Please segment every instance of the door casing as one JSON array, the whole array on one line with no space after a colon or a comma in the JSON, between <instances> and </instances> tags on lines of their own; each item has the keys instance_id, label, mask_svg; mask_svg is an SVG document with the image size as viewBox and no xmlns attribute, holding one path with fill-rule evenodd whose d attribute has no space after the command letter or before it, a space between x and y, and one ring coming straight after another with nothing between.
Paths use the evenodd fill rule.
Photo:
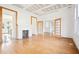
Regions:
<instances>
[{"instance_id":1,"label":"door casing","mask_svg":"<svg viewBox=\"0 0 79 59\"><path fill-rule=\"evenodd\" d=\"M16 26L16 38L17 40L18 30L17 19L18 13L17 15L17 11L7 8L0 6L0 39L2 42L2 25L3 27L2 23L3 25L2 20L2 11L3 13L2 9L5 9L16 13L16 24L15 22Z\"/></svg>"}]
</instances>

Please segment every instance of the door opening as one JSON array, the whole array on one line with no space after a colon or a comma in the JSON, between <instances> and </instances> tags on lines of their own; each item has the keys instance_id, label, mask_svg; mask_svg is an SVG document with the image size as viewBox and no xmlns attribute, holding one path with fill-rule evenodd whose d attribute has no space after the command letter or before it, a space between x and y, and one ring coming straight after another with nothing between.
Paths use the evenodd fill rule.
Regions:
<instances>
[{"instance_id":1,"label":"door opening","mask_svg":"<svg viewBox=\"0 0 79 59\"><path fill-rule=\"evenodd\" d=\"M17 39L17 12L13 10L3 7L0 7L0 13L1 11L0 15L1 25L0 23L1 27L0 26L1 33L0 31L1 38L0 36L1 42L7 42L12 39Z\"/></svg>"},{"instance_id":2,"label":"door opening","mask_svg":"<svg viewBox=\"0 0 79 59\"><path fill-rule=\"evenodd\" d=\"M59 19L55 19L54 22L54 35L59 37L60 35L61 37L61 18L57 18Z\"/></svg>"},{"instance_id":3,"label":"door opening","mask_svg":"<svg viewBox=\"0 0 79 59\"><path fill-rule=\"evenodd\" d=\"M37 33L37 18L33 16L31 16L31 24L32 36L36 35Z\"/></svg>"},{"instance_id":4,"label":"door opening","mask_svg":"<svg viewBox=\"0 0 79 59\"><path fill-rule=\"evenodd\" d=\"M43 34L43 21L37 21L37 30L38 34Z\"/></svg>"}]
</instances>

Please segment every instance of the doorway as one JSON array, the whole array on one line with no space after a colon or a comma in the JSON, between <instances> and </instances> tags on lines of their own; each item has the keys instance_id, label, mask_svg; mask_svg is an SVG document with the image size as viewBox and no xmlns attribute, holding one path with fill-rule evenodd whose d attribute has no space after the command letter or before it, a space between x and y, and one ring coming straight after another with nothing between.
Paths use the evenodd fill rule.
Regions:
<instances>
[{"instance_id":1,"label":"doorway","mask_svg":"<svg viewBox=\"0 0 79 59\"><path fill-rule=\"evenodd\" d=\"M36 35L37 33L37 17L31 16L31 24L32 36Z\"/></svg>"},{"instance_id":2,"label":"doorway","mask_svg":"<svg viewBox=\"0 0 79 59\"><path fill-rule=\"evenodd\" d=\"M47 20L45 21L44 22L44 35L51 36L53 35L53 24L52 20Z\"/></svg>"},{"instance_id":3,"label":"doorway","mask_svg":"<svg viewBox=\"0 0 79 59\"><path fill-rule=\"evenodd\" d=\"M3 14L3 15L2 19L3 18L2 22L3 26L2 31L2 38L3 42L6 42L10 40L11 38L12 40L12 28L13 30L12 25L13 27L12 20L12 16L8 14Z\"/></svg>"},{"instance_id":4,"label":"doorway","mask_svg":"<svg viewBox=\"0 0 79 59\"><path fill-rule=\"evenodd\" d=\"M55 19L54 22L54 35L60 37L61 35L61 18L57 18L59 19Z\"/></svg>"},{"instance_id":5,"label":"doorway","mask_svg":"<svg viewBox=\"0 0 79 59\"><path fill-rule=\"evenodd\" d=\"M37 30L38 34L43 34L43 21L37 21Z\"/></svg>"},{"instance_id":6,"label":"doorway","mask_svg":"<svg viewBox=\"0 0 79 59\"><path fill-rule=\"evenodd\" d=\"M13 10L3 7L0 7L0 17L1 25L0 23L1 28L0 26L1 33L0 31L1 38L0 36L1 42L7 42L13 39L17 39L17 12Z\"/></svg>"}]
</instances>

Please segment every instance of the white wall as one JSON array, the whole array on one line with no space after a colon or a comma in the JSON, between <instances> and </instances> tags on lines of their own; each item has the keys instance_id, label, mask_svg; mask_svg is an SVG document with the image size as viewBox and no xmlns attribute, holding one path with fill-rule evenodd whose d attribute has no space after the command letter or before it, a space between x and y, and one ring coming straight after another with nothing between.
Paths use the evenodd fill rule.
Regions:
<instances>
[{"instance_id":1,"label":"white wall","mask_svg":"<svg viewBox=\"0 0 79 59\"><path fill-rule=\"evenodd\" d=\"M52 20L52 21L56 18L61 18L61 23L62 21L61 26L62 24L61 28L62 27L61 35L64 37L72 37L74 29L73 25L74 27L74 6L73 6L70 8L67 7L59 9L55 11L52 13L45 15L39 17L44 21L47 20Z\"/></svg>"},{"instance_id":2,"label":"white wall","mask_svg":"<svg viewBox=\"0 0 79 59\"><path fill-rule=\"evenodd\" d=\"M30 26L30 16L35 16L36 17L38 16L27 11L16 7L11 5L5 4L4 5L0 5L1 6L14 10L18 12L18 39L22 39L22 30L27 30L25 29L30 30L29 35L31 38L32 34Z\"/></svg>"},{"instance_id":3,"label":"white wall","mask_svg":"<svg viewBox=\"0 0 79 59\"><path fill-rule=\"evenodd\" d=\"M78 10L79 6L77 5L76 4L75 11L75 15L74 28L74 36L73 34L74 41L78 49L79 49L79 8Z\"/></svg>"}]
</instances>

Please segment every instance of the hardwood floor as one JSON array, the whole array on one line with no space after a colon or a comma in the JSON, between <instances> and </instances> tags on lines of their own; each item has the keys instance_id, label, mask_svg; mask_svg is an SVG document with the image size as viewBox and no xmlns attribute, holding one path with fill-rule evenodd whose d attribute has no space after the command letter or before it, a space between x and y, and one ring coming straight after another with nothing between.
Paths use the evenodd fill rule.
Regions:
<instances>
[{"instance_id":1,"label":"hardwood floor","mask_svg":"<svg viewBox=\"0 0 79 59\"><path fill-rule=\"evenodd\" d=\"M60 38L55 37L51 36L41 35L37 35L39 36L33 36L32 38L20 40L12 40L5 43L0 44L0 53L3 54L76 54L77 53L78 55L78 51L75 45L74 44L72 39Z\"/></svg>"}]
</instances>

